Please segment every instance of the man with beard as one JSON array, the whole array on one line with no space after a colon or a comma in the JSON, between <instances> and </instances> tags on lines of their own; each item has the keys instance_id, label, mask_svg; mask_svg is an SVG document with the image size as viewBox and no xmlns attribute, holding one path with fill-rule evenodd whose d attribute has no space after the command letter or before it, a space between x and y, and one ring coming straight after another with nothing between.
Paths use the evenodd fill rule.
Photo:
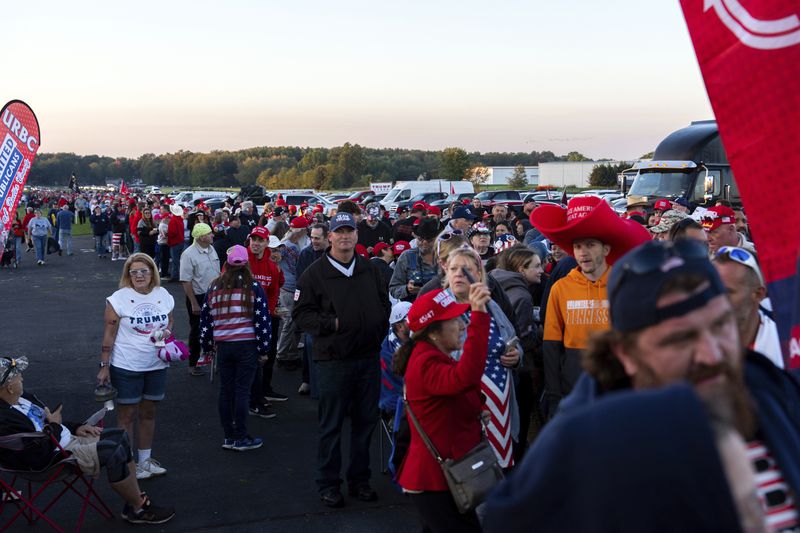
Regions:
<instances>
[{"instance_id":1,"label":"man with beard","mask_svg":"<svg viewBox=\"0 0 800 533\"><path fill-rule=\"evenodd\" d=\"M390 244L392 236L392 230L389 225L381 220L380 207L377 202L372 202L366 206L366 217L358 223L358 243L366 247L368 252L371 254L374 247L380 242Z\"/></svg>"},{"instance_id":2,"label":"man with beard","mask_svg":"<svg viewBox=\"0 0 800 533\"><path fill-rule=\"evenodd\" d=\"M546 440L570 425L570 421L614 398L622 391L660 388L687 381L712 410L712 417L729 420L747 442L747 456L755 476L753 484L769 531L796 531L799 524L796 497L800 488L800 416L800 386L792 377L758 353L740 348L735 314L718 273L708 259L706 248L692 239L674 242L650 241L617 260L609 278L608 289L612 329L592 339L584 359L585 374L581 376L572 394L562 403L558 417L539 437ZM559 501L560 511L554 511L541 500L553 492L553 485L541 481L553 478L540 471L563 466L546 446L534 447L506 485L496 492L487 506L486 523L491 523L490 531L524 531L552 518L552 513L575 513L568 486L562 488L566 498ZM634 479L638 473L621 469L609 484L619 483L620 478ZM672 482L663 484L661 498L674 498ZM677 476L687 464L675 457L671 468ZM576 447L574 453L599 453L593 442L583 449ZM611 460L620 453L638 453L634 450L605 449ZM688 507L693 498L684 498Z\"/></svg>"}]
</instances>

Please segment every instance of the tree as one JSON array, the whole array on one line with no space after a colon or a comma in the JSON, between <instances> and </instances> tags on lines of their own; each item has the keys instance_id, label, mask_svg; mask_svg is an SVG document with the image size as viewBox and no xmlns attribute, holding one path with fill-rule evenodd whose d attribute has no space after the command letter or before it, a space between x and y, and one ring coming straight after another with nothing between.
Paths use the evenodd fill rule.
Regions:
<instances>
[{"instance_id":1,"label":"tree","mask_svg":"<svg viewBox=\"0 0 800 533\"><path fill-rule=\"evenodd\" d=\"M454 147L449 148L445 148L441 155L441 166L439 174L441 179L449 181L459 181L467 178L470 165L469 157L466 151L460 148Z\"/></svg>"},{"instance_id":2,"label":"tree","mask_svg":"<svg viewBox=\"0 0 800 533\"><path fill-rule=\"evenodd\" d=\"M589 161L592 160L588 158L582 154L576 151L572 151L567 154L566 159L567 161L572 162Z\"/></svg>"},{"instance_id":3,"label":"tree","mask_svg":"<svg viewBox=\"0 0 800 533\"><path fill-rule=\"evenodd\" d=\"M595 166L589 176L589 182L591 186L599 187L618 188L618 176L620 172L629 168L629 164L625 162L622 162L616 165L604 164Z\"/></svg>"},{"instance_id":4,"label":"tree","mask_svg":"<svg viewBox=\"0 0 800 533\"><path fill-rule=\"evenodd\" d=\"M470 168L465 179L473 184L474 189L476 192L480 191L481 185L486 182L489 176L489 168L481 166Z\"/></svg>"},{"instance_id":5,"label":"tree","mask_svg":"<svg viewBox=\"0 0 800 533\"><path fill-rule=\"evenodd\" d=\"M528 181L526 171L524 165L520 164L515 167L512 177L508 179L507 185L508 183L509 188L516 189L525 189L528 185Z\"/></svg>"},{"instance_id":6,"label":"tree","mask_svg":"<svg viewBox=\"0 0 800 533\"><path fill-rule=\"evenodd\" d=\"M652 159L654 155L654 153L655 152L651 151L640 156L639 159L644 159L642 160L648 159Z\"/></svg>"}]
</instances>

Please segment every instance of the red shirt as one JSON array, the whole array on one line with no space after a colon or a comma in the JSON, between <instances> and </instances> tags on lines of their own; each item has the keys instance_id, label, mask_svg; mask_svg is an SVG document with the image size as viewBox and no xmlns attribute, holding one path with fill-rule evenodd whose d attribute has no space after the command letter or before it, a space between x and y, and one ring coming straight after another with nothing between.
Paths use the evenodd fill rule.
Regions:
<instances>
[{"instance_id":1,"label":"red shirt","mask_svg":"<svg viewBox=\"0 0 800 533\"><path fill-rule=\"evenodd\" d=\"M133 238L135 242L139 243L138 228L138 223L142 217L141 212L137 209L136 209L130 213L129 222L130 233Z\"/></svg>"},{"instance_id":2,"label":"red shirt","mask_svg":"<svg viewBox=\"0 0 800 533\"><path fill-rule=\"evenodd\" d=\"M23 219L22 224L23 230L27 230L30 220L35 217L35 215L32 211L31 213L26 213Z\"/></svg>"},{"instance_id":3,"label":"red shirt","mask_svg":"<svg viewBox=\"0 0 800 533\"><path fill-rule=\"evenodd\" d=\"M167 236L167 243L169 247L175 246L184 242L184 229L183 218L171 214L168 225Z\"/></svg>"},{"instance_id":4,"label":"red shirt","mask_svg":"<svg viewBox=\"0 0 800 533\"><path fill-rule=\"evenodd\" d=\"M254 280L258 282L267 295L270 314L274 315L275 309L279 298L280 288L284 282L284 276L278 265L273 262L269 256L269 250L265 250L261 259L258 259L248 247L249 265Z\"/></svg>"}]
</instances>

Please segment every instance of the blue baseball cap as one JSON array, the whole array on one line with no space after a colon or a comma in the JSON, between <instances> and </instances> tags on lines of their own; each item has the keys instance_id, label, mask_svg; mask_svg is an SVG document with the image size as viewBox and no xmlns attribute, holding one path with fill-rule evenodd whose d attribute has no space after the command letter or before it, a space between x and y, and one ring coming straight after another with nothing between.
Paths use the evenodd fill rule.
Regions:
<instances>
[{"instance_id":1,"label":"blue baseball cap","mask_svg":"<svg viewBox=\"0 0 800 533\"><path fill-rule=\"evenodd\" d=\"M453 210L452 219L464 219L473 220L477 218L470 209L464 206L459 206Z\"/></svg>"},{"instance_id":2,"label":"blue baseball cap","mask_svg":"<svg viewBox=\"0 0 800 533\"><path fill-rule=\"evenodd\" d=\"M344 212L339 212L331 218L330 223L330 231L336 231L343 227L348 227L356 230L356 223L355 219L352 214Z\"/></svg>"},{"instance_id":3,"label":"blue baseball cap","mask_svg":"<svg viewBox=\"0 0 800 533\"><path fill-rule=\"evenodd\" d=\"M682 239L677 241L649 241L635 248L617 260L609 273L607 290L610 309L612 328L620 332L633 332L688 313L704 306L713 298L727 292L716 269L709 259L707 248L701 243L692 239ZM658 307L657 303L662 289L668 282L683 274L698 274L708 281L707 287L683 300L665 307Z\"/></svg>"}]
</instances>

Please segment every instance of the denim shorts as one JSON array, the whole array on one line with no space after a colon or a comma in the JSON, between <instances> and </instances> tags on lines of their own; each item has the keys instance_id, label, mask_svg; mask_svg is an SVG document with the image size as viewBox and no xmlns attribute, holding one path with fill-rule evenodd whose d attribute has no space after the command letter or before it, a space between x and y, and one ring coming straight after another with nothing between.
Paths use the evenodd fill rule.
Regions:
<instances>
[{"instance_id":1,"label":"denim shorts","mask_svg":"<svg viewBox=\"0 0 800 533\"><path fill-rule=\"evenodd\" d=\"M166 368L158 370L140 372L123 369L112 365L110 369L111 384L117 389L117 394L116 402L120 404L138 404L143 399L151 401L160 401L164 399L166 384Z\"/></svg>"}]
</instances>

